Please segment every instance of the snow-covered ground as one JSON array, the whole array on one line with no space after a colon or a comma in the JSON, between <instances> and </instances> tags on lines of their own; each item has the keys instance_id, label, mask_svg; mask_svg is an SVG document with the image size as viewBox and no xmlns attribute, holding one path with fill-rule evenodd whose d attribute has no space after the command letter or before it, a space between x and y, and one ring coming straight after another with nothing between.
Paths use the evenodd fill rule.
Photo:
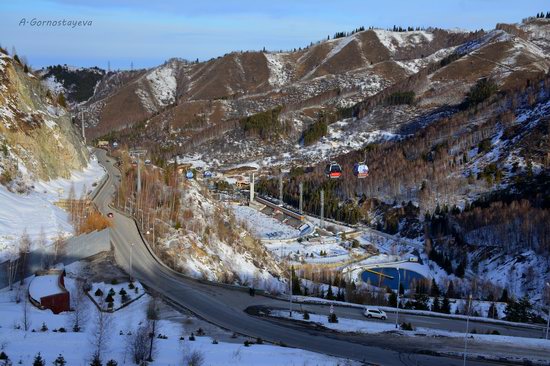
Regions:
<instances>
[{"instance_id":1,"label":"snow-covered ground","mask_svg":"<svg viewBox=\"0 0 550 366\"><path fill-rule=\"evenodd\" d=\"M68 213L54 204L58 199L69 197L70 193L74 192L75 199L92 190L99 183L105 172L102 166L98 163L96 158L92 157L88 166L81 171L74 171L70 179L61 178L49 181L39 181L34 183L34 189L27 194L12 193L0 184L0 261L5 260L15 254L21 235L26 231L33 243L30 249L37 247L39 239L43 238L47 246L59 235L68 236L73 235L73 228L69 221Z\"/></svg>"},{"instance_id":2,"label":"snow-covered ground","mask_svg":"<svg viewBox=\"0 0 550 366\"><path fill-rule=\"evenodd\" d=\"M289 315L289 312L285 310L273 310L269 312L271 316L316 323L328 328L341 332L368 333L372 334L375 333L392 332L396 331L395 324L385 321L349 319L345 318L338 318L338 323L328 323L328 316L309 313L309 320L303 320L303 313L296 311L292 312L292 319ZM518 337L469 333L469 337L485 343L500 343L509 344L512 346L519 344L526 346L533 347L550 351L550 342L544 339ZM459 332L454 332L423 328L417 328L413 331L399 331L402 335L413 336L446 337L451 337L464 338L465 333Z\"/></svg>"},{"instance_id":3,"label":"snow-covered ground","mask_svg":"<svg viewBox=\"0 0 550 366\"><path fill-rule=\"evenodd\" d=\"M0 342L3 350L14 364L31 365L35 356L39 353L50 365L61 353L68 365L88 365L91 359L97 313L96 309L90 300L86 298L87 306L87 318L82 332L71 332L71 312L55 315L49 310L40 310L23 301L15 303L16 290L2 289L0 293ZM203 365L258 365L261 360L261 365L316 365L355 364L344 360L301 350L266 344L260 345L253 344L248 347L243 346L244 338L232 340L236 343L221 342L213 345L213 338L206 336L196 336L196 327L192 318L183 321L183 317L173 314L170 318L176 320L159 320L157 329L159 334L165 335L167 339L156 339L155 345L154 360L148 365L181 365L185 357L196 351L200 353L204 360ZM109 324L106 340L102 355L103 362L113 359L120 365L133 364L128 345L132 336L127 333L134 333L139 324L146 320L146 311L150 298L146 295L115 313L105 313ZM30 326L28 331L23 331L23 306L27 306ZM189 335L195 331L196 341L189 341ZM48 331L40 331L44 324ZM64 328L67 332L60 332L58 328Z\"/></svg>"},{"instance_id":4,"label":"snow-covered ground","mask_svg":"<svg viewBox=\"0 0 550 366\"><path fill-rule=\"evenodd\" d=\"M300 235L300 231L273 218L249 206L235 205L230 205L237 220L244 223L249 230L261 239L286 239L295 238Z\"/></svg>"}]
</instances>

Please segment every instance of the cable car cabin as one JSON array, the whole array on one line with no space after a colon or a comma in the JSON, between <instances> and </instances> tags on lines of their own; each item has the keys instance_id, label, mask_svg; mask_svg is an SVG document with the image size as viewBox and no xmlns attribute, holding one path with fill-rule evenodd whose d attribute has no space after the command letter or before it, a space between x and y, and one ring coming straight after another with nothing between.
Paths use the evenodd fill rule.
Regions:
<instances>
[{"instance_id":1,"label":"cable car cabin","mask_svg":"<svg viewBox=\"0 0 550 366\"><path fill-rule=\"evenodd\" d=\"M194 176L193 172L189 170L189 171L186 172L186 178L188 179L192 179Z\"/></svg>"},{"instance_id":2,"label":"cable car cabin","mask_svg":"<svg viewBox=\"0 0 550 366\"><path fill-rule=\"evenodd\" d=\"M353 172L356 177L361 179L364 178L368 177L369 173L369 169L367 165L364 163L356 163L354 166Z\"/></svg>"},{"instance_id":3,"label":"cable car cabin","mask_svg":"<svg viewBox=\"0 0 550 366\"><path fill-rule=\"evenodd\" d=\"M342 170L341 166L337 163L336 162L332 162L326 166L325 170L325 174L328 178L335 179L340 178L342 174Z\"/></svg>"}]
</instances>

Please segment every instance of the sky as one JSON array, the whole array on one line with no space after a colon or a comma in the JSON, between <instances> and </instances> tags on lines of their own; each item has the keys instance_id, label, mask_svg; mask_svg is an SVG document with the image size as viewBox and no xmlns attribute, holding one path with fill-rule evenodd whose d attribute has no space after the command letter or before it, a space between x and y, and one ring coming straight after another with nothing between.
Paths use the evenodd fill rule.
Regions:
<instances>
[{"instance_id":1,"label":"sky","mask_svg":"<svg viewBox=\"0 0 550 366\"><path fill-rule=\"evenodd\" d=\"M470 30L491 29L499 22L516 23L541 11L550 11L548 0L385 0L330 0L214 0L34 0L16 1L0 0L0 44L11 52L12 47L35 68L55 64L66 64L74 66L95 66L116 69L142 68L158 65L173 57L202 61L234 51L247 50L289 50L307 45L340 31L349 31L361 26L387 28L398 26L457 28ZM37 25L39 21L64 21L82 21L92 25L70 26Z\"/></svg>"}]
</instances>

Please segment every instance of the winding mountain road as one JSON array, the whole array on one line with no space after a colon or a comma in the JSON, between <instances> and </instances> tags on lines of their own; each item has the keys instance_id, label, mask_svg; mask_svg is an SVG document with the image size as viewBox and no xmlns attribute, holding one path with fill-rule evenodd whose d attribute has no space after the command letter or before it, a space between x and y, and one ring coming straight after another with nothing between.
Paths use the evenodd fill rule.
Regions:
<instances>
[{"instance_id":1,"label":"winding mountain road","mask_svg":"<svg viewBox=\"0 0 550 366\"><path fill-rule=\"evenodd\" d=\"M132 266L131 275L150 288L154 289L172 302L191 311L200 317L220 327L252 337L258 337L271 342L281 342L288 346L364 362L368 364L387 365L462 365L462 358L446 358L400 351L399 342L391 342L385 345L380 342L371 342L373 337L350 336L297 326L288 322L268 320L250 315L243 311L250 306L261 306L287 308L288 302L264 296L251 297L245 292L202 282L183 276L173 271L158 261L140 235L135 222L130 218L109 207L119 180L120 173L114 165L114 160L106 155L106 151L97 149L95 154L108 173L106 181L95 196L94 201L102 213L114 212L113 225L111 229L111 240L117 264L130 274L130 258L132 258ZM418 327L423 327L462 331L466 328L464 320L411 315L400 315L400 319L411 322ZM501 334L526 336L540 338L541 331L527 328L471 322L470 329L477 328L478 332L483 329L498 330ZM361 318L361 310L351 308L338 308L337 312L340 317ZM328 307L317 305L303 305L304 309L321 314L328 313ZM494 363L478 360L470 360L467 365L494 365ZM389 314L388 321L392 321L393 314Z\"/></svg>"}]
</instances>

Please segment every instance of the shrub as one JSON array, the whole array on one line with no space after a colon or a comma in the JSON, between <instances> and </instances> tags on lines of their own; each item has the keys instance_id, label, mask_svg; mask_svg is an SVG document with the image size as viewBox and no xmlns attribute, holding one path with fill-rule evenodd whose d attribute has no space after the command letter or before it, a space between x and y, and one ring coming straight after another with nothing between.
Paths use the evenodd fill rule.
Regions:
<instances>
[{"instance_id":1,"label":"shrub","mask_svg":"<svg viewBox=\"0 0 550 366\"><path fill-rule=\"evenodd\" d=\"M89 214L85 221L79 229L79 233L89 233L95 231L99 231L107 228L111 226L111 221L100 213L96 211Z\"/></svg>"},{"instance_id":2,"label":"shrub","mask_svg":"<svg viewBox=\"0 0 550 366\"><path fill-rule=\"evenodd\" d=\"M66 365L66 362L64 358L60 353L57 358L53 361L54 366L62 366Z\"/></svg>"},{"instance_id":3,"label":"shrub","mask_svg":"<svg viewBox=\"0 0 550 366\"><path fill-rule=\"evenodd\" d=\"M40 331L44 332L48 331L48 328L46 324L44 323L46 322L43 322L41 327L40 330Z\"/></svg>"},{"instance_id":4,"label":"shrub","mask_svg":"<svg viewBox=\"0 0 550 366\"><path fill-rule=\"evenodd\" d=\"M118 284L118 280L115 278L114 277L111 281L112 286L113 285L117 285Z\"/></svg>"},{"instance_id":5,"label":"shrub","mask_svg":"<svg viewBox=\"0 0 550 366\"><path fill-rule=\"evenodd\" d=\"M260 337L259 336L256 340L256 344L263 344L263 339Z\"/></svg>"},{"instance_id":6,"label":"shrub","mask_svg":"<svg viewBox=\"0 0 550 366\"><path fill-rule=\"evenodd\" d=\"M498 91L498 87L491 79L483 78L478 80L476 84L471 88L467 95L465 103L466 107L471 107L476 105L486 100Z\"/></svg>"},{"instance_id":7,"label":"shrub","mask_svg":"<svg viewBox=\"0 0 550 366\"><path fill-rule=\"evenodd\" d=\"M328 126L326 122L322 120L319 120L308 127L303 133L302 139L305 146L308 146L313 144L328 133Z\"/></svg>"},{"instance_id":8,"label":"shrub","mask_svg":"<svg viewBox=\"0 0 550 366\"><path fill-rule=\"evenodd\" d=\"M45 361L42 357L40 351L35 357L33 362L33 366L45 366Z\"/></svg>"},{"instance_id":9,"label":"shrub","mask_svg":"<svg viewBox=\"0 0 550 366\"><path fill-rule=\"evenodd\" d=\"M332 314L329 314L328 318L328 322L331 323L338 323L338 319L336 314L334 313L330 313Z\"/></svg>"},{"instance_id":10,"label":"shrub","mask_svg":"<svg viewBox=\"0 0 550 366\"><path fill-rule=\"evenodd\" d=\"M213 339L212 344L218 344L218 341L215 339Z\"/></svg>"},{"instance_id":11,"label":"shrub","mask_svg":"<svg viewBox=\"0 0 550 366\"><path fill-rule=\"evenodd\" d=\"M195 338L194 333L191 333L190 337L189 335L189 341L195 341Z\"/></svg>"},{"instance_id":12,"label":"shrub","mask_svg":"<svg viewBox=\"0 0 550 366\"><path fill-rule=\"evenodd\" d=\"M60 327L58 330L58 332L65 333L66 331L67 330L63 327Z\"/></svg>"},{"instance_id":13,"label":"shrub","mask_svg":"<svg viewBox=\"0 0 550 366\"><path fill-rule=\"evenodd\" d=\"M403 92L395 92L388 96L386 99L385 103L388 105L394 105L407 104L411 105L414 103L415 97L415 93L412 91L405 91Z\"/></svg>"},{"instance_id":14,"label":"shrub","mask_svg":"<svg viewBox=\"0 0 550 366\"><path fill-rule=\"evenodd\" d=\"M197 350L193 350L188 354L184 357L184 364L188 366L202 366L204 363L204 357L203 353Z\"/></svg>"},{"instance_id":15,"label":"shrub","mask_svg":"<svg viewBox=\"0 0 550 366\"><path fill-rule=\"evenodd\" d=\"M112 360L109 360L106 364L106 366L116 366L118 365L117 361L110 359Z\"/></svg>"},{"instance_id":16,"label":"shrub","mask_svg":"<svg viewBox=\"0 0 550 366\"><path fill-rule=\"evenodd\" d=\"M247 347L249 347L251 344L251 342L247 340L244 341L244 346Z\"/></svg>"},{"instance_id":17,"label":"shrub","mask_svg":"<svg viewBox=\"0 0 550 366\"><path fill-rule=\"evenodd\" d=\"M401 329L403 330L410 331L414 330L413 327L411 323L403 322L401 325Z\"/></svg>"},{"instance_id":18,"label":"shrub","mask_svg":"<svg viewBox=\"0 0 550 366\"><path fill-rule=\"evenodd\" d=\"M261 139L266 140L283 132L284 132L284 126L279 120L279 115L283 108L279 106L273 109L258 113L250 116L239 119L241 126L245 132L259 135Z\"/></svg>"},{"instance_id":19,"label":"shrub","mask_svg":"<svg viewBox=\"0 0 550 366\"><path fill-rule=\"evenodd\" d=\"M305 320L309 320L310 318L309 312L308 311L304 311L303 315L303 319Z\"/></svg>"}]
</instances>

